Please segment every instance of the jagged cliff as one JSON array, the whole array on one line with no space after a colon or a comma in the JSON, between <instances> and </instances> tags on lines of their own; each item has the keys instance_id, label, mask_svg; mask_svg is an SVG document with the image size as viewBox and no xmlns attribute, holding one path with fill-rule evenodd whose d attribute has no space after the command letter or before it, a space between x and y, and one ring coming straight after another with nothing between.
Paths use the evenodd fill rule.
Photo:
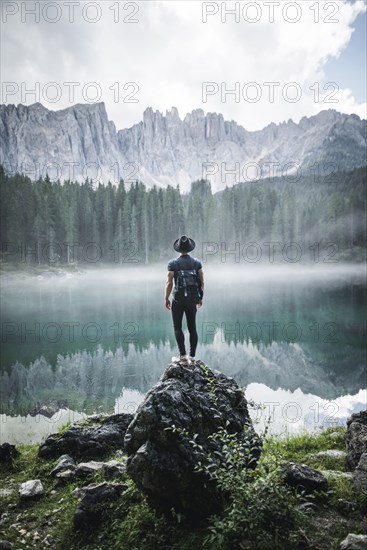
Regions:
<instances>
[{"instance_id":1,"label":"jagged cliff","mask_svg":"<svg viewBox=\"0 0 367 550\"><path fill-rule=\"evenodd\" d=\"M103 103L92 105L78 105L59 111L50 111L40 104L36 103L30 107L9 105L0 107L0 161L8 169L14 171L14 168L32 177L40 173L45 175L46 171L55 176L58 170L62 180L74 177L79 180L83 179L83 170L92 177L96 169L93 164L98 165L106 179L111 173L111 166L120 158L120 154L115 126L108 119L105 107Z\"/></svg>"},{"instance_id":2,"label":"jagged cliff","mask_svg":"<svg viewBox=\"0 0 367 550\"><path fill-rule=\"evenodd\" d=\"M207 113L200 109L194 110L181 120L175 106L164 115L149 108L145 110L142 121L130 128L117 131L113 122L109 121L104 103L77 105L58 111L51 111L37 103L30 106L0 105L0 161L9 172L20 171L33 178L48 172L53 178L82 180L87 176L105 182L109 179L116 184L121 176L128 181L140 179L148 186L155 184L162 186L179 184L182 191L189 190L191 181L202 177L210 179L214 192L238 181L291 173L298 169L298 173L344 171L366 165L367 139L367 122L356 115L346 115L333 110L323 111L312 117L303 117L297 125L291 120L277 125L272 123L262 130L249 132L233 121L225 121L221 114Z\"/></svg>"}]
</instances>

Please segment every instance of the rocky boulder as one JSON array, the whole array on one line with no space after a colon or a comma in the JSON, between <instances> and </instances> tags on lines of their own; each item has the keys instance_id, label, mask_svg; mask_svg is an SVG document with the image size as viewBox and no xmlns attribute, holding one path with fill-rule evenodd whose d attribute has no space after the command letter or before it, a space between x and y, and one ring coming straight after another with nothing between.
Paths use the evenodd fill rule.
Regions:
<instances>
[{"instance_id":1,"label":"rocky boulder","mask_svg":"<svg viewBox=\"0 0 367 550\"><path fill-rule=\"evenodd\" d=\"M194 366L180 366L176 364L170 364L157 384L148 392L144 401L138 408L133 421L128 427L125 437L125 449L128 454L127 473L147 496L150 504L164 511L173 507L191 517L203 517L219 509L223 502L223 495L219 494L214 482L208 479L207 474L194 470L197 465L207 457L208 453L224 455L220 438L211 436L224 428L231 434L236 434L237 442L241 444L244 457L247 456L247 467L254 467L261 451L261 443L252 426L245 397L235 381L220 372L211 370L202 363L198 363Z\"/></svg>"},{"instance_id":2,"label":"rocky boulder","mask_svg":"<svg viewBox=\"0 0 367 550\"><path fill-rule=\"evenodd\" d=\"M67 429L63 434L51 434L39 448L39 456L43 458L56 458L64 454L70 454L75 457L81 457L91 459L98 458L115 449L122 449L124 442L124 438L126 430L129 424L133 420L133 415L125 413L108 416L103 416L95 417L87 422L76 424Z\"/></svg>"},{"instance_id":3,"label":"rocky boulder","mask_svg":"<svg viewBox=\"0 0 367 550\"><path fill-rule=\"evenodd\" d=\"M41 496L44 492L44 489L42 483L38 478L34 480L30 480L20 484L19 493L20 498L25 499L33 498Z\"/></svg>"},{"instance_id":4,"label":"rocky boulder","mask_svg":"<svg viewBox=\"0 0 367 550\"><path fill-rule=\"evenodd\" d=\"M4 443L0 445L0 463L6 463L10 462L19 455L19 453L15 446L8 443Z\"/></svg>"},{"instance_id":5,"label":"rocky boulder","mask_svg":"<svg viewBox=\"0 0 367 550\"><path fill-rule=\"evenodd\" d=\"M309 492L318 491L328 491L328 483L326 477L319 471L309 467L307 465L290 462L284 465L284 479L287 484L294 487L300 487Z\"/></svg>"},{"instance_id":6,"label":"rocky boulder","mask_svg":"<svg viewBox=\"0 0 367 550\"><path fill-rule=\"evenodd\" d=\"M52 470L50 473L50 476L55 477L60 473L67 470L74 470L76 465L72 457L71 457L67 454L61 456L57 464Z\"/></svg>"},{"instance_id":7,"label":"rocky boulder","mask_svg":"<svg viewBox=\"0 0 367 550\"><path fill-rule=\"evenodd\" d=\"M99 461L88 461L90 462L85 462L79 463L76 467L74 471L76 477L84 478L85 477L101 472L104 463Z\"/></svg>"},{"instance_id":8,"label":"rocky boulder","mask_svg":"<svg viewBox=\"0 0 367 550\"><path fill-rule=\"evenodd\" d=\"M367 547L367 535L355 534L348 534L348 536L341 542L340 546L340 550L365 550Z\"/></svg>"},{"instance_id":9,"label":"rocky boulder","mask_svg":"<svg viewBox=\"0 0 367 550\"><path fill-rule=\"evenodd\" d=\"M72 458L67 455L63 455L53 470L51 471L50 476L54 477L56 481L56 486L65 484L78 478L82 479L95 474L100 473L105 480L112 480L119 477L126 477L126 468L125 463L115 460L111 460L107 462L97 461L82 462L76 465Z\"/></svg>"},{"instance_id":10,"label":"rocky boulder","mask_svg":"<svg viewBox=\"0 0 367 550\"><path fill-rule=\"evenodd\" d=\"M363 453L356 468L353 473L353 482L355 489L366 492L367 494L367 453Z\"/></svg>"},{"instance_id":11,"label":"rocky boulder","mask_svg":"<svg viewBox=\"0 0 367 550\"><path fill-rule=\"evenodd\" d=\"M124 477L126 474L126 466L122 463L120 461L112 460L111 461L104 463L102 467L102 476L107 480L111 480L120 477Z\"/></svg>"},{"instance_id":12,"label":"rocky boulder","mask_svg":"<svg viewBox=\"0 0 367 550\"><path fill-rule=\"evenodd\" d=\"M347 422L346 444L347 448L347 464L350 469L353 470L357 467L362 454L367 452L367 410L364 410L351 415Z\"/></svg>"},{"instance_id":13,"label":"rocky boulder","mask_svg":"<svg viewBox=\"0 0 367 550\"><path fill-rule=\"evenodd\" d=\"M87 487L83 490L83 495L77 507L73 520L75 529L80 530L84 530L92 528L97 524L106 503L116 500L127 487L121 484L110 484L105 482L100 484Z\"/></svg>"}]
</instances>

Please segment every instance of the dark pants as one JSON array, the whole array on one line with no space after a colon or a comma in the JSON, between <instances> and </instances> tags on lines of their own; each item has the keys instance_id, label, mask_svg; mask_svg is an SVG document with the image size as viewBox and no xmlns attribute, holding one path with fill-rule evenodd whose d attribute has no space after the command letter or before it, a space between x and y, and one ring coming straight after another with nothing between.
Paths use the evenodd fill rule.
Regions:
<instances>
[{"instance_id":1,"label":"dark pants","mask_svg":"<svg viewBox=\"0 0 367 550\"><path fill-rule=\"evenodd\" d=\"M182 330L182 324L183 312L186 316L187 326L190 336L190 356L195 358L195 354L198 340L198 335L196 329L196 317L197 309L196 304L190 305L183 305L179 304L174 300L172 300L172 315L176 340L178 345L180 354L182 355L186 355L186 351L183 331Z\"/></svg>"}]
</instances>

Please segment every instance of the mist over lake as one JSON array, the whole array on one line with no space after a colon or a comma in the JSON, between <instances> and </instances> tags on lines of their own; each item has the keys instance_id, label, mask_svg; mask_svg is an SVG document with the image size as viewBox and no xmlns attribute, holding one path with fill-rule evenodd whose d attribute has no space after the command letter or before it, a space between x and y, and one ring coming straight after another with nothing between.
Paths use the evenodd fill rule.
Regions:
<instances>
[{"instance_id":1,"label":"mist over lake","mask_svg":"<svg viewBox=\"0 0 367 550\"><path fill-rule=\"evenodd\" d=\"M45 434L54 432L58 425L95 412L133 412L151 387L156 383L173 355L177 354L171 314L164 306L164 287L166 275L166 261L152 266L130 266L126 268L100 268L70 275L50 274L32 278L3 277L1 288L2 310L1 391L2 435L5 441L16 442L40 441ZM231 376L246 389L246 396L252 403L251 413L261 431L267 422L273 432L283 433L343 423L350 414L363 408L366 398L366 329L364 313L366 305L366 266L345 264L274 265L228 264L203 264L206 284L203 306L197 313L198 347L196 355L210 367ZM51 403L55 410L42 415L41 407Z\"/></svg>"}]
</instances>

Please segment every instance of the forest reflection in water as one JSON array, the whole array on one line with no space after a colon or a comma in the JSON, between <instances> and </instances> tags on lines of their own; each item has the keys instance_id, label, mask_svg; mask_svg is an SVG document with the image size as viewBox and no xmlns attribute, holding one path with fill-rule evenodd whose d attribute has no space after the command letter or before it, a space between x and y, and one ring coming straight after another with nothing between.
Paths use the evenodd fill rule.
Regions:
<instances>
[{"instance_id":1,"label":"forest reflection in water","mask_svg":"<svg viewBox=\"0 0 367 550\"><path fill-rule=\"evenodd\" d=\"M84 414L100 411L133 412L150 387L156 383L176 350L170 313L163 306L165 266L154 268L135 267L124 270L101 270L70 278L27 281L9 281L2 285L3 322L1 388L2 440L34 441L51 432L68 418L76 420ZM204 305L197 316L199 338L198 355L209 367L234 377L240 386L246 386L246 397L263 405L263 409L252 409L253 418L258 418L260 428L270 416L270 427L275 431L313 429L326 423L343 422L350 413L365 407L366 330L364 312L366 301L365 271L363 266L276 266L254 269L227 265L219 267L205 266L206 282ZM39 413L41 405L59 402L61 409L48 419Z\"/></svg>"}]
</instances>

